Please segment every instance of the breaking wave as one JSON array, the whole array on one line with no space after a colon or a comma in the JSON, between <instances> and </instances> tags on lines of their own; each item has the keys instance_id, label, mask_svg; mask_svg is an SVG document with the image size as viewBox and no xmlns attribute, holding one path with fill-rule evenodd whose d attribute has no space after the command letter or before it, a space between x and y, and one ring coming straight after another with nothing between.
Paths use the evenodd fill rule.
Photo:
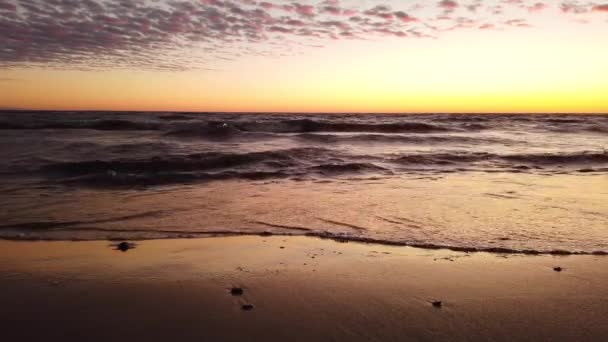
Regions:
<instances>
[{"instance_id":1,"label":"breaking wave","mask_svg":"<svg viewBox=\"0 0 608 342\"><path fill-rule=\"evenodd\" d=\"M595 165L602 166L608 163L608 152L599 153L593 152L569 153L557 153L553 154L549 153L529 154L511 154L501 155L497 154L480 152L479 153L464 152L460 153L419 154L412 154L402 155L393 159L396 163L405 164L434 165L443 165L485 162L504 163L498 165L507 166L517 166L517 164L523 164L540 167L551 165L572 166L581 165Z\"/></svg>"},{"instance_id":2,"label":"breaking wave","mask_svg":"<svg viewBox=\"0 0 608 342\"><path fill-rule=\"evenodd\" d=\"M274 178L303 177L329 177L344 174L360 173L387 176L423 169L444 172L453 170L519 172L539 170L550 172L555 171L562 172L567 169L583 172L602 172L608 170L608 153L516 154L473 153L469 152L435 153L423 153L377 156L365 155L355 155L330 149L310 147L243 153L208 152L183 155L167 155L136 159L123 159L64 162L48 162L39 169L39 173L51 180L58 180L65 184L77 184L95 186L146 186L230 179L245 179L250 180Z\"/></svg>"}]
</instances>

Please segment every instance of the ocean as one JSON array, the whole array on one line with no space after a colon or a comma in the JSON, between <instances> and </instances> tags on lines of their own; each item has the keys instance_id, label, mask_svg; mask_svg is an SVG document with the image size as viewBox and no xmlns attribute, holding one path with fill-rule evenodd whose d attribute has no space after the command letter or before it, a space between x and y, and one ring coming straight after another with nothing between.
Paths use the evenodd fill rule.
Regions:
<instances>
[{"instance_id":1,"label":"ocean","mask_svg":"<svg viewBox=\"0 0 608 342\"><path fill-rule=\"evenodd\" d=\"M608 254L608 115L447 114L392 115L368 114L273 114L105 112L64 112L0 111L0 238L31 240L137 240L167 238L189 238L247 234L266 235L305 235L345 242L352 241L471 251L571 254Z\"/></svg>"}]
</instances>

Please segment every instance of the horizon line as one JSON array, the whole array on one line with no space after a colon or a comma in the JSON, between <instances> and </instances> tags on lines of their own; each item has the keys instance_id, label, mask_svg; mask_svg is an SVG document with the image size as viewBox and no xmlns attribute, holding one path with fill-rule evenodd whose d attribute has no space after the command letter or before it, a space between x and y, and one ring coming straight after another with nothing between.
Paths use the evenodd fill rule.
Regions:
<instances>
[{"instance_id":1,"label":"horizon line","mask_svg":"<svg viewBox=\"0 0 608 342\"><path fill-rule=\"evenodd\" d=\"M112 113L179 113L202 114L301 114L324 115L356 114L363 115L431 115L435 114L454 115L505 115L509 114L516 115L608 115L608 112L516 112L432 112L365 112L343 111L330 112L328 111L284 111L286 112L278 111L211 111L157 110L111 110L105 109L101 110L93 109L84 109L80 110L68 109L35 109L13 108L0 108L0 113L5 112L81 112L85 113L89 112Z\"/></svg>"}]
</instances>

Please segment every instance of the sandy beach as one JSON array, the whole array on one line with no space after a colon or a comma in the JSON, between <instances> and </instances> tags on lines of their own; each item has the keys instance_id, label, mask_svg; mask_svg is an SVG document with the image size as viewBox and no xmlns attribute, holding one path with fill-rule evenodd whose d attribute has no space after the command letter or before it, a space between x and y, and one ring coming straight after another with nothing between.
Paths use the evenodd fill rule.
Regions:
<instances>
[{"instance_id":1,"label":"sandy beach","mask_svg":"<svg viewBox=\"0 0 608 342\"><path fill-rule=\"evenodd\" d=\"M375 1L347 0L0 0L0 342L41 341L79 342L322 341L531 341L608 341L608 9L608 0L586 1L491 0Z\"/></svg>"},{"instance_id":2,"label":"sandy beach","mask_svg":"<svg viewBox=\"0 0 608 342\"><path fill-rule=\"evenodd\" d=\"M608 312L608 258L601 256L528 256L508 254L470 253L353 243L343 243L306 237L273 237L245 236L199 239L142 241L126 252L117 251L108 241L80 242L44 242L0 241L0 317L4 339L30 341L38 340L87 341L118 340L238 341L259 340L335 341L339 340L376 341L463 341L480 340L503 341L595 341L603 339L608 332L605 322ZM235 296L230 293L233 287L243 288L243 294ZM441 307L433 306L432 301L441 301ZM254 307L250 310L242 310L247 303ZM563 267L560 273L552 268Z\"/></svg>"}]
</instances>

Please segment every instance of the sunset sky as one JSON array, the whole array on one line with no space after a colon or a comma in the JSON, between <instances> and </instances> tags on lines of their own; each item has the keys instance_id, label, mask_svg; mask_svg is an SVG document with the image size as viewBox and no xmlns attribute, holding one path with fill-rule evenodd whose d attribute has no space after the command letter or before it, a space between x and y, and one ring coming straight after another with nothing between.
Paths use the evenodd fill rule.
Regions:
<instances>
[{"instance_id":1,"label":"sunset sky","mask_svg":"<svg viewBox=\"0 0 608 342\"><path fill-rule=\"evenodd\" d=\"M328 112L608 112L608 2L578 1L477 0L458 1L386 0L264 1L236 0L0 0L0 108L99 110Z\"/></svg>"}]
</instances>

